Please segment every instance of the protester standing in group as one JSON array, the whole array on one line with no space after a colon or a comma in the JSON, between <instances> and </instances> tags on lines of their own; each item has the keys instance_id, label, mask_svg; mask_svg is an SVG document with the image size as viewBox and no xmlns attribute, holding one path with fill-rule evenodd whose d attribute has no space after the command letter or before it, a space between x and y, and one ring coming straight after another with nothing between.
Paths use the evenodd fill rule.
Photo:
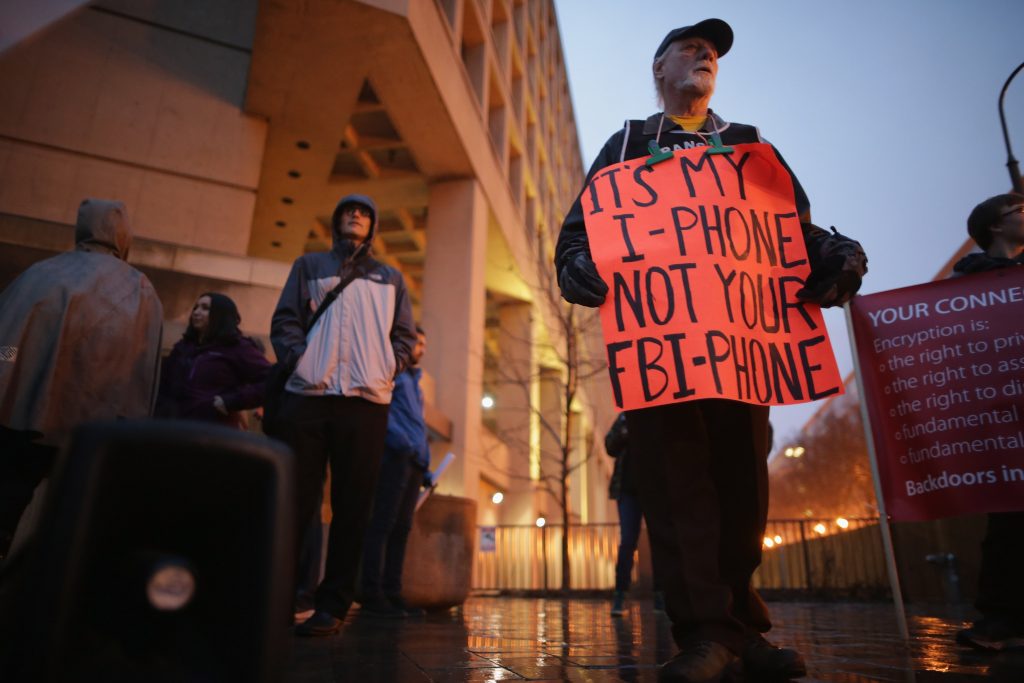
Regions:
<instances>
[{"instance_id":1,"label":"protester standing in group","mask_svg":"<svg viewBox=\"0 0 1024 683\"><path fill-rule=\"evenodd\" d=\"M422 389L419 384L422 373L419 363L426 350L426 334L417 326L417 342L413 350L409 366L397 376L388 417L386 443L376 490L373 511L364 545L361 585L361 608L366 614L387 617L402 617L422 614L422 610L408 606L402 597L402 574L406 548L421 487L430 487L430 455Z\"/></svg>"},{"instance_id":2,"label":"protester standing in group","mask_svg":"<svg viewBox=\"0 0 1024 683\"><path fill-rule=\"evenodd\" d=\"M148 417L155 397L163 315L160 299L146 276L126 263L132 240L132 231L124 203L86 198L78 209L73 250L34 264L0 294L0 557L5 555L17 525L38 484L47 476L58 449L76 426L91 420Z\"/></svg>"},{"instance_id":3,"label":"protester standing in group","mask_svg":"<svg viewBox=\"0 0 1024 683\"><path fill-rule=\"evenodd\" d=\"M987 531L981 547L981 558L976 606L983 616L969 627L958 631L956 638L958 642L983 650L998 651L1009 649L1024 649L1024 583L1020 580L1024 567L1024 510L1013 512L988 513L987 518ZM958 276L1024 265L1024 196L1017 194L1003 194L989 198L975 207L968 218L968 233L983 251L969 254L954 265L954 276Z\"/></svg>"},{"instance_id":4,"label":"protester standing in group","mask_svg":"<svg viewBox=\"0 0 1024 683\"><path fill-rule=\"evenodd\" d=\"M192 309L186 330L163 363L156 412L156 416L211 421L241 429L246 426L242 410L254 409L262 405L265 384L270 365L256 342L242 334L239 328L241 319L234 301L224 294L208 292L199 296Z\"/></svg>"},{"instance_id":5,"label":"protester standing in group","mask_svg":"<svg viewBox=\"0 0 1024 683\"><path fill-rule=\"evenodd\" d=\"M761 560L761 544L767 520L768 494L767 463L768 407L727 400L704 399L627 411L631 457L637 458L634 469L657 574L660 578L679 653L660 669L661 681L717 681L740 659L750 677L786 678L805 675L806 667L798 652L773 646L761 635L772 627L766 607L750 581ZM587 184L599 170L622 161L650 156L649 143L661 152L704 146L718 137L724 145L764 142L755 126L727 122L709 109L720 59L733 44L733 31L725 21L710 19L669 31L654 53L652 72L663 110L644 121L630 121L606 142L588 174ZM867 260L858 243L805 223L803 229L812 271L798 297L824 305L841 305L856 293ZM599 307L609 292L591 257L580 197L568 211L559 236L555 261L562 296L571 303ZM791 174L800 221L810 221L809 202L798 180ZM684 205L692 201L683 191L674 201Z\"/></svg>"},{"instance_id":6,"label":"protester standing in group","mask_svg":"<svg viewBox=\"0 0 1024 683\"><path fill-rule=\"evenodd\" d=\"M370 257L370 248L378 221L377 207L370 197L354 194L341 198L331 218L333 246L329 252L304 254L294 262L272 318L271 339L278 360L295 367L285 386L276 433L295 453L297 492L296 538L301 538L314 513L328 462L331 470L331 519L324 576L315 594L315 613L296 628L296 634L308 636L330 635L338 630L354 598L356 577L384 445L394 379L408 365L416 339L410 301L401 272ZM341 284L340 292L306 332L319 306Z\"/></svg>"},{"instance_id":7,"label":"protester standing in group","mask_svg":"<svg viewBox=\"0 0 1024 683\"><path fill-rule=\"evenodd\" d=\"M605 447L607 454L616 459L609 485L609 498L616 501L619 520L620 541L618 546L615 570L615 583L611 616L617 617L625 615L625 596L630 587L634 556L639 543L642 521L642 510L635 483L629 451L629 433L625 413L619 413L605 437ZM654 611L664 611L664 598L656 575L654 581Z\"/></svg>"}]
</instances>

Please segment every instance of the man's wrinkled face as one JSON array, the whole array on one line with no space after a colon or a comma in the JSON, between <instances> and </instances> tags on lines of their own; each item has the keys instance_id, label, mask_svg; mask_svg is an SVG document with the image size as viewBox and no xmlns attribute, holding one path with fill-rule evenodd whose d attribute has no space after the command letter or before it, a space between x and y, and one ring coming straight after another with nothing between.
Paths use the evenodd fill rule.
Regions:
<instances>
[{"instance_id":1,"label":"man's wrinkled face","mask_svg":"<svg viewBox=\"0 0 1024 683\"><path fill-rule=\"evenodd\" d=\"M342 236L360 243L364 241L369 234L372 224L372 211L366 205L355 203L349 203L342 208L340 226Z\"/></svg>"},{"instance_id":2,"label":"man's wrinkled face","mask_svg":"<svg viewBox=\"0 0 1024 683\"><path fill-rule=\"evenodd\" d=\"M715 46L708 40L698 37L689 37L673 42L662 56L653 64L655 78L661 85L661 93L665 95L672 91L688 93L698 97L711 95L714 90L718 67L718 55Z\"/></svg>"}]
</instances>

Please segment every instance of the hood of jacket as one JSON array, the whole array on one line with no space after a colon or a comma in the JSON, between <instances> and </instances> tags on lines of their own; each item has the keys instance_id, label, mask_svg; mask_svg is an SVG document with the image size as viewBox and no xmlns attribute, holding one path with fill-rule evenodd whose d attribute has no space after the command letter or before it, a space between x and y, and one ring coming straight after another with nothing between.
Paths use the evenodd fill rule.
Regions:
<instances>
[{"instance_id":1,"label":"hood of jacket","mask_svg":"<svg viewBox=\"0 0 1024 683\"><path fill-rule=\"evenodd\" d=\"M83 200L79 207L75 229L75 250L106 253L126 261L132 241L132 230L123 202L90 198Z\"/></svg>"},{"instance_id":2,"label":"hood of jacket","mask_svg":"<svg viewBox=\"0 0 1024 683\"><path fill-rule=\"evenodd\" d=\"M374 201L368 196L360 194L350 194L341 198L337 204L331 217L332 235L332 249L344 257L348 257L355 251L357 246L353 240L342 236L340 229L340 224L342 208L345 204L356 203L362 204L371 208L371 225L366 240L361 244L363 254L368 252L374 238L378 223L378 209Z\"/></svg>"}]
</instances>

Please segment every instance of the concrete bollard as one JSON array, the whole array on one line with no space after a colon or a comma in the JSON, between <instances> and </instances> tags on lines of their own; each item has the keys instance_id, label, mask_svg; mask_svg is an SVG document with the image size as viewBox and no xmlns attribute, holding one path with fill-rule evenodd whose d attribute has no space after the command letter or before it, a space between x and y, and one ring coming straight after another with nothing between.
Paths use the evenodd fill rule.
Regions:
<instances>
[{"instance_id":1,"label":"concrete bollard","mask_svg":"<svg viewBox=\"0 0 1024 683\"><path fill-rule=\"evenodd\" d=\"M409 539L403 569L403 597L408 604L429 609L440 609L460 605L465 601L471 588L476 538L476 501L461 497L433 494L417 512Z\"/></svg>"}]
</instances>

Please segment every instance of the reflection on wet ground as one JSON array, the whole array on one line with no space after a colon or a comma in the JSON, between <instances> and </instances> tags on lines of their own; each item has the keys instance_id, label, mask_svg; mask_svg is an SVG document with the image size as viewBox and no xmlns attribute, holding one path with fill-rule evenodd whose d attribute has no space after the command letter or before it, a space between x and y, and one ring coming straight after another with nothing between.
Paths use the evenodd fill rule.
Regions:
<instances>
[{"instance_id":1,"label":"reflection on wet ground","mask_svg":"<svg viewBox=\"0 0 1024 683\"><path fill-rule=\"evenodd\" d=\"M293 649L286 680L290 683L390 683L528 680L543 681L656 681L658 664L675 654L667 616L654 612L651 601L635 600L625 618L610 618L610 600L597 599L476 598L470 599L461 610L432 614L420 619L396 620L361 618L354 609L341 632L334 637L317 639L293 638ZM1024 682L1024 653L993 656L967 650L953 643L954 632L964 624L964 612L937 607L915 608L909 616L912 641L908 649L901 644L891 604L840 603L772 603L773 643L799 649L807 660L809 674L805 681L876 682L991 681Z\"/></svg>"}]
</instances>

